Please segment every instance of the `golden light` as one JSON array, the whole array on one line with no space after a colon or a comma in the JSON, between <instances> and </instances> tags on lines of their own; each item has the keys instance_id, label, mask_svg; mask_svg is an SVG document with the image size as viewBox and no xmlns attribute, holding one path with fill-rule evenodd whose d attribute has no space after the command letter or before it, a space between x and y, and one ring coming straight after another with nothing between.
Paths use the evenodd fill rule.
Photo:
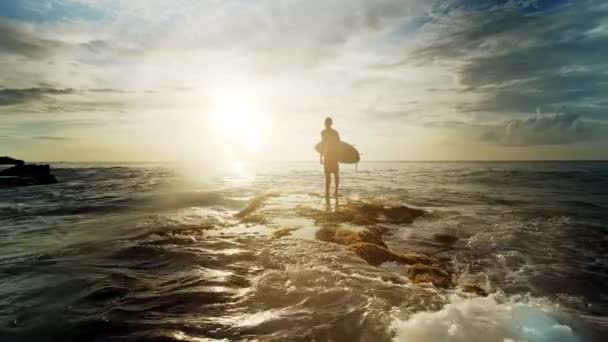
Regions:
<instances>
[{"instance_id":1,"label":"golden light","mask_svg":"<svg viewBox=\"0 0 608 342\"><path fill-rule=\"evenodd\" d=\"M226 90L218 92L213 101L212 117L216 121L218 132L215 132L222 138L221 140L224 144L228 144L234 149L240 150L244 149L246 152L253 153L258 152L260 141L259 142L258 121L255 103L252 98L241 92Z\"/></svg>"}]
</instances>

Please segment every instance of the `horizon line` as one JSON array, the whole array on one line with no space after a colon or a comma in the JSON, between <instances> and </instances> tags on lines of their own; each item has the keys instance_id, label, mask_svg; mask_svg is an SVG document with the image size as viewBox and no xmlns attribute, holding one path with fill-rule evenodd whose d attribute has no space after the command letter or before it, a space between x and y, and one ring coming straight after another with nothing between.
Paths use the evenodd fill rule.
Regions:
<instances>
[{"instance_id":1,"label":"horizon line","mask_svg":"<svg viewBox=\"0 0 608 342\"><path fill-rule=\"evenodd\" d=\"M608 159L501 159L493 160L489 159L485 160L465 159L459 160L455 159L447 160L442 160L438 159L434 160L368 160L358 162L360 163L397 163L420 162L608 162ZM54 161L50 160L37 160L33 161L26 161L26 163L131 163L129 164L157 163L167 164L174 163L183 163L183 161L153 160L128 161L124 160L106 160L94 161L80 160L76 161L58 160ZM319 162L314 160L266 160L262 161L256 161L263 163L283 163L296 162L300 163Z\"/></svg>"}]
</instances>

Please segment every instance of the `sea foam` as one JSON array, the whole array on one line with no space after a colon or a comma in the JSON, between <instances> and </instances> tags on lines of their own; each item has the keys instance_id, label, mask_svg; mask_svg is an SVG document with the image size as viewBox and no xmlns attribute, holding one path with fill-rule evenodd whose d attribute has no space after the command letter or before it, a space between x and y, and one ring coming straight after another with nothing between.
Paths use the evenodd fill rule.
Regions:
<instances>
[{"instance_id":1,"label":"sea foam","mask_svg":"<svg viewBox=\"0 0 608 342\"><path fill-rule=\"evenodd\" d=\"M582 342L571 327L560 322L556 317L562 315L556 306L542 300L518 298L502 299L496 295L467 299L456 296L451 297L449 302L441 310L434 312L420 312L413 314L406 320L395 319L391 327L395 334L394 341L407 342L430 342L434 341L467 342L492 342L496 341L505 342L523 341L534 342Z\"/></svg>"}]
</instances>

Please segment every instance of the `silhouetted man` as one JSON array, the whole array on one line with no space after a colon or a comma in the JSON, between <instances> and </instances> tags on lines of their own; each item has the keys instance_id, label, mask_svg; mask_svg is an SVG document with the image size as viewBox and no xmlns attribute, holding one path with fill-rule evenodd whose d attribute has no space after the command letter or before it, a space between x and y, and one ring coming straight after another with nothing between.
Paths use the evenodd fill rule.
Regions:
<instances>
[{"instance_id":1,"label":"silhouetted man","mask_svg":"<svg viewBox=\"0 0 608 342\"><path fill-rule=\"evenodd\" d=\"M340 138L338 132L332 128L333 121L329 116L325 120L325 129L321 132L322 144L322 152L320 155L320 162L324 165L325 179L325 196L329 198L329 193L331 182L331 174L334 173L335 183L335 196L337 199L339 186L339 161L338 157L340 145Z\"/></svg>"}]
</instances>

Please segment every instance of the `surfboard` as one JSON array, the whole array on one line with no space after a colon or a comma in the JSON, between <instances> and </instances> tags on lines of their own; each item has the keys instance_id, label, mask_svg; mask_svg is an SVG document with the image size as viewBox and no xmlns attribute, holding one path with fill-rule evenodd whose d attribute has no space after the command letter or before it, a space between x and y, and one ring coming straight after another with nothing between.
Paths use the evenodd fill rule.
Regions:
<instances>
[{"instance_id":1,"label":"surfboard","mask_svg":"<svg viewBox=\"0 0 608 342\"><path fill-rule=\"evenodd\" d=\"M338 158L340 163L352 164L360 162L360 154L358 150L352 145L348 143L341 141L340 149ZM318 153L322 153L322 141L315 145L315 149Z\"/></svg>"}]
</instances>

